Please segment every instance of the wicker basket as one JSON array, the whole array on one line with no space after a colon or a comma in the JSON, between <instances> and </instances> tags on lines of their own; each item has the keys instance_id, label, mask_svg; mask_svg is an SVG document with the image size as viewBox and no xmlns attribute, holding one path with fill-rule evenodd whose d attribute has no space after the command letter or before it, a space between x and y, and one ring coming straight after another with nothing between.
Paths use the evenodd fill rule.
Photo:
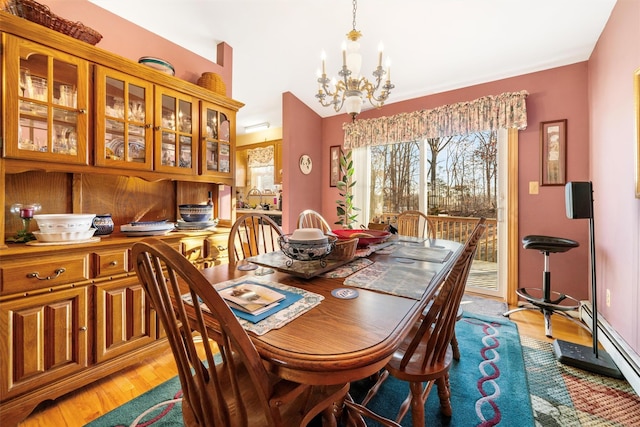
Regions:
<instances>
[{"instance_id":1,"label":"wicker basket","mask_svg":"<svg viewBox=\"0 0 640 427\"><path fill-rule=\"evenodd\" d=\"M197 83L200 86L208 89L212 91L221 95L226 96L226 86L221 76L215 73L211 72L204 72L198 80Z\"/></svg>"},{"instance_id":2,"label":"wicker basket","mask_svg":"<svg viewBox=\"0 0 640 427\"><path fill-rule=\"evenodd\" d=\"M329 256L329 259L338 260L349 260L354 258L356 252L357 246L359 239L354 237L353 239L343 240L338 240L335 245L335 247Z\"/></svg>"},{"instance_id":3,"label":"wicker basket","mask_svg":"<svg viewBox=\"0 0 640 427\"><path fill-rule=\"evenodd\" d=\"M380 231L389 231L389 224L375 223L370 223L372 222L368 223L368 229Z\"/></svg>"},{"instance_id":4,"label":"wicker basket","mask_svg":"<svg viewBox=\"0 0 640 427\"><path fill-rule=\"evenodd\" d=\"M51 13L49 7L31 0L0 0L1 9L9 12L14 15L28 20L61 33L93 45L97 44L102 38L101 34L79 22L74 22L70 21Z\"/></svg>"}]
</instances>

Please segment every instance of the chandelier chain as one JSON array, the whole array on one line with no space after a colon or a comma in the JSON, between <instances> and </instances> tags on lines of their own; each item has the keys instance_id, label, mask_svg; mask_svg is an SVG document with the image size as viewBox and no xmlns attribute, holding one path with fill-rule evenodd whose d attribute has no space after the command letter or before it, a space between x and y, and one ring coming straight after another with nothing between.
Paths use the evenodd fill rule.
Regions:
<instances>
[{"instance_id":1,"label":"chandelier chain","mask_svg":"<svg viewBox=\"0 0 640 427\"><path fill-rule=\"evenodd\" d=\"M353 30L356 31L356 16L357 4L357 0L353 0L352 2L353 6L353 23L352 21Z\"/></svg>"}]
</instances>

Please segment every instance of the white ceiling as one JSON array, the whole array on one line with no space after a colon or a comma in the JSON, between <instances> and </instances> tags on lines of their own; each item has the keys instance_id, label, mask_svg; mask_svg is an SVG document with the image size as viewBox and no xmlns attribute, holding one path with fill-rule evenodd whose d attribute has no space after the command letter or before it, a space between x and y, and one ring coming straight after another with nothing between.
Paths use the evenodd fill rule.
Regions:
<instances>
[{"instance_id":1,"label":"white ceiling","mask_svg":"<svg viewBox=\"0 0 640 427\"><path fill-rule=\"evenodd\" d=\"M392 80L395 85L388 103L588 60L617 0L360 0L357 11L356 28L362 32L361 51L363 58L362 73L369 78L376 64L378 44L383 41L385 57L390 57ZM246 104L237 115L237 132L244 133L244 126L267 121L274 127L282 127L282 93L289 91L324 118L336 114L332 108L320 106L314 95L317 88L316 77L322 50L327 53L327 75L336 76L341 62L341 45L346 33L352 29L352 2L348 0L90 0L91 2L215 62L215 45L223 40L233 48L233 98Z\"/></svg>"}]
</instances>

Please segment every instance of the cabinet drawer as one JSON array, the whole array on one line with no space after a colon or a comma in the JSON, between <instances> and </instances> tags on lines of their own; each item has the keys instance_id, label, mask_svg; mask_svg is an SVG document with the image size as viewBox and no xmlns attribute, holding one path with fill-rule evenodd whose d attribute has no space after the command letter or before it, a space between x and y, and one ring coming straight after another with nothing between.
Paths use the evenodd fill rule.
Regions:
<instances>
[{"instance_id":1,"label":"cabinet drawer","mask_svg":"<svg viewBox=\"0 0 640 427\"><path fill-rule=\"evenodd\" d=\"M205 256L204 251L203 240L202 236L197 238L189 238L181 240L180 245L180 251L187 259L193 263L198 263L204 260Z\"/></svg>"},{"instance_id":2,"label":"cabinet drawer","mask_svg":"<svg viewBox=\"0 0 640 427\"><path fill-rule=\"evenodd\" d=\"M205 247L204 245L205 252L208 258L216 259L215 260L217 264L222 263L228 263L228 234L215 234L208 238L205 242Z\"/></svg>"},{"instance_id":3,"label":"cabinet drawer","mask_svg":"<svg viewBox=\"0 0 640 427\"><path fill-rule=\"evenodd\" d=\"M114 250L97 252L93 254L94 260L94 271L93 277L97 278L102 277L107 277L126 273L130 270L129 263L128 249L124 248Z\"/></svg>"},{"instance_id":4,"label":"cabinet drawer","mask_svg":"<svg viewBox=\"0 0 640 427\"><path fill-rule=\"evenodd\" d=\"M1 267L0 292L4 294L22 292L43 288L89 280L89 254L72 254L74 255L45 257L26 261L9 261L3 262Z\"/></svg>"}]
</instances>

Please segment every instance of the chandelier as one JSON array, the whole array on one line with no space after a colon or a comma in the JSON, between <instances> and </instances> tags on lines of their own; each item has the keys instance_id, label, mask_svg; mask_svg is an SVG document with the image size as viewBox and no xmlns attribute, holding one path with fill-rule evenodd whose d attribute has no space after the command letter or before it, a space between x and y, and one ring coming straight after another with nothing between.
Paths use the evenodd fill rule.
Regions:
<instances>
[{"instance_id":1,"label":"chandelier","mask_svg":"<svg viewBox=\"0 0 640 427\"><path fill-rule=\"evenodd\" d=\"M371 82L360 74L362 59L359 52L360 44L358 40L362 35L356 28L356 19L357 1L353 0L353 29L347 34L347 38L342 47L342 67L338 73L340 80L331 80L327 77L325 69L325 53L322 54L322 70L318 72L318 91L316 96L323 107L332 106L336 112L340 111L344 105L347 113L351 115L353 120L361 112L363 101L365 96L374 107L379 108L383 106L394 86L390 80L390 66L388 61L386 72L382 66L382 45L379 46L378 59L378 65L372 73L376 80ZM386 82L382 83L386 74Z\"/></svg>"}]
</instances>

